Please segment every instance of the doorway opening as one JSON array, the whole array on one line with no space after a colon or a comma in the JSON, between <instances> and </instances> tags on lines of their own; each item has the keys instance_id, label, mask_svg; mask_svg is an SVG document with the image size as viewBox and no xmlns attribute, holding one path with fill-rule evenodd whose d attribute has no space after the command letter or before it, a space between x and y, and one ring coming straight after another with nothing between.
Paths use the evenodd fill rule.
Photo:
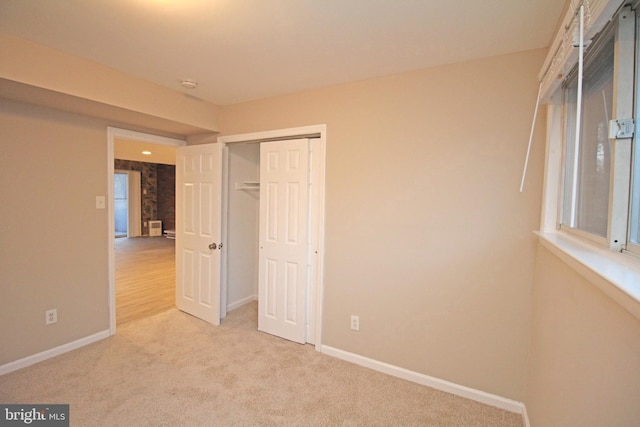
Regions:
<instances>
[{"instance_id":1,"label":"doorway opening","mask_svg":"<svg viewBox=\"0 0 640 427\"><path fill-rule=\"evenodd\" d=\"M157 237L150 237L151 227L158 222L158 203L171 204L162 208L171 211L162 225L165 230L174 228L175 200L168 202L173 194L175 183L175 160L177 147L187 145L185 141L121 129L108 127L108 175L110 180L108 197L109 233L114 237L109 240L109 285L110 333L115 334L117 324L154 314L175 306L175 239L166 238L164 232ZM158 200L159 191L166 201ZM142 154L142 151L150 151L155 155ZM126 238L115 238L124 234ZM123 231L126 222L126 235ZM166 185L167 189L163 187L164 180Z\"/></svg>"}]
</instances>

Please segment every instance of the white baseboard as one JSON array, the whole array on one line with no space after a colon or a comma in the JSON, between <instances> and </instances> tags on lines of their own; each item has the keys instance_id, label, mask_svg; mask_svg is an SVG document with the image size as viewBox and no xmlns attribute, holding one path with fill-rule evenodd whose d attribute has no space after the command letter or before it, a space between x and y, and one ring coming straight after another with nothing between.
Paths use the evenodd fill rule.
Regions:
<instances>
[{"instance_id":1,"label":"white baseboard","mask_svg":"<svg viewBox=\"0 0 640 427\"><path fill-rule=\"evenodd\" d=\"M0 376L31 365L51 358L101 340L111 336L109 329L68 343L53 348L0 366Z\"/></svg>"},{"instance_id":2,"label":"white baseboard","mask_svg":"<svg viewBox=\"0 0 640 427\"><path fill-rule=\"evenodd\" d=\"M345 351L324 345L320 348L322 353L380 372L449 393L512 412L520 414L524 413L524 404L519 402L440 379L409 370Z\"/></svg>"},{"instance_id":3,"label":"white baseboard","mask_svg":"<svg viewBox=\"0 0 640 427\"><path fill-rule=\"evenodd\" d=\"M526 408L526 405L523 404L523 411L522 415L523 419L523 426L526 427L531 427L531 426Z\"/></svg>"},{"instance_id":4,"label":"white baseboard","mask_svg":"<svg viewBox=\"0 0 640 427\"><path fill-rule=\"evenodd\" d=\"M259 300L258 299L258 295L254 295L247 297L238 301L231 303L227 305L227 311L229 312L241 307L251 302Z\"/></svg>"}]
</instances>

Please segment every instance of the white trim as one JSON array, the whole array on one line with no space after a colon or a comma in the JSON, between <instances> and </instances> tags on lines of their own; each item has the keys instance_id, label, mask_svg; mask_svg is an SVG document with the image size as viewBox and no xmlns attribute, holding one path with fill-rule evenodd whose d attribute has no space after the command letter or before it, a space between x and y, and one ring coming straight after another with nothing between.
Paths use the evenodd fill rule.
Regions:
<instances>
[{"instance_id":1,"label":"white trim","mask_svg":"<svg viewBox=\"0 0 640 427\"><path fill-rule=\"evenodd\" d=\"M321 186L320 183L324 183L324 168L320 167L321 161L324 157L323 144L319 143L318 138L306 139L309 143L310 164L309 165L310 170L309 179L310 188L309 201L309 240L308 251L309 260L313 260L310 264L309 273L313 279L308 281L307 291L308 297L306 306L307 314L307 335L306 340L308 344L316 344L316 323L318 319L317 314L319 307L317 301L318 293L309 291L317 288L318 278L318 240L320 232L320 226L319 217L323 209L324 203L324 193L320 193ZM314 283L316 287L311 287Z\"/></svg>"},{"instance_id":2,"label":"white trim","mask_svg":"<svg viewBox=\"0 0 640 427\"><path fill-rule=\"evenodd\" d=\"M326 201L326 161L327 139L327 132L326 125L322 125L321 135L316 154L319 158L318 163L318 180L317 184L318 192L318 202L316 219L318 232L317 239L317 249L316 280L317 286L315 298L315 302L316 306L315 311L315 330L314 341L316 345L316 351L321 351L322 341L322 322L324 298L324 272L325 250L325 223Z\"/></svg>"},{"instance_id":3,"label":"white trim","mask_svg":"<svg viewBox=\"0 0 640 427\"><path fill-rule=\"evenodd\" d=\"M316 125L292 128L274 130L233 135L220 136L217 140L218 142L227 144L232 143L238 143L253 142L280 139L285 138L289 139L295 137L307 137L317 135L319 135L326 140L326 125Z\"/></svg>"},{"instance_id":4,"label":"white trim","mask_svg":"<svg viewBox=\"0 0 640 427\"><path fill-rule=\"evenodd\" d=\"M315 346L316 351L321 351L323 301L324 293L325 221L326 158L327 128L325 124L308 126L242 134L222 136L217 138L217 142L225 144L255 142L283 139L301 138L314 136L319 138L318 148L319 166L319 180L318 184L319 202L317 217L318 225L317 253L316 300ZM223 205L222 218L227 218L228 214L227 201Z\"/></svg>"},{"instance_id":5,"label":"white trim","mask_svg":"<svg viewBox=\"0 0 640 427\"><path fill-rule=\"evenodd\" d=\"M547 233L539 232L540 241L542 245L573 269L637 318L640 319L640 264L630 256L614 252L606 248L601 248L577 238L571 236L563 232L553 232Z\"/></svg>"},{"instance_id":6,"label":"white trim","mask_svg":"<svg viewBox=\"0 0 640 427\"><path fill-rule=\"evenodd\" d=\"M228 250L229 246L228 237L228 210L226 207L229 202L229 159L230 157L228 147L224 146L222 150L221 205L220 215L221 241L228 248L221 251L220 268L220 320L226 318L228 311L232 310L231 306L235 306L236 303L229 305L228 298L228 286L226 286L228 279ZM239 307L239 305L233 308Z\"/></svg>"},{"instance_id":7,"label":"white trim","mask_svg":"<svg viewBox=\"0 0 640 427\"><path fill-rule=\"evenodd\" d=\"M65 353L85 346L109 337L111 335L110 330L105 330L94 334L44 351L0 366L0 376L29 366Z\"/></svg>"},{"instance_id":8,"label":"white trim","mask_svg":"<svg viewBox=\"0 0 640 427\"><path fill-rule=\"evenodd\" d=\"M563 129L563 123L562 119L563 107L559 99L562 95L558 92L552 99L551 103L547 105L546 113L547 117L546 141L544 171L542 208L541 211L541 230L545 232L551 232L556 230L560 221L561 191L563 180L563 169L562 165L563 151L562 135Z\"/></svg>"},{"instance_id":9,"label":"white trim","mask_svg":"<svg viewBox=\"0 0 640 427\"><path fill-rule=\"evenodd\" d=\"M112 335L116 333L116 309L115 286L115 220L114 197L114 173L115 169L114 160L114 154L115 136L112 132L111 128L107 128L107 204L108 222L107 227L108 259L108 280L109 292L108 297L110 333Z\"/></svg>"},{"instance_id":10,"label":"white trim","mask_svg":"<svg viewBox=\"0 0 640 427\"><path fill-rule=\"evenodd\" d=\"M226 307L226 311L229 312L234 310L254 301L258 301L258 296L259 295L255 294L248 297L242 299L233 303L231 303Z\"/></svg>"},{"instance_id":11,"label":"white trim","mask_svg":"<svg viewBox=\"0 0 640 427\"><path fill-rule=\"evenodd\" d=\"M625 249L629 234L630 211L632 170L632 138L611 139L611 167L608 221L608 247L616 251L621 251ZM612 118L617 119L634 118L634 96L636 81L635 77L636 29L637 24L635 13L627 6L617 17L618 24L615 37L616 47L614 69L614 100Z\"/></svg>"},{"instance_id":12,"label":"white trim","mask_svg":"<svg viewBox=\"0 0 640 427\"><path fill-rule=\"evenodd\" d=\"M526 408L526 405L523 404L523 413L522 411L523 425L525 427L531 427L530 421L528 415Z\"/></svg>"},{"instance_id":13,"label":"white trim","mask_svg":"<svg viewBox=\"0 0 640 427\"><path fill-rule=\"evenodd\" d=\"M520 414L524 414L524 404L520 402L457 384L444 380L409 370L372 359L352 353L328 346L322 346L321 353L343 360L399 378L475 401L515 413Z\"/></svg>"},{"instance_id":14,"label":"white trim","mask_svg":"<svg viewBox=\"0 0 640 427\"><path fill-rule=\"evenodd\" d=\"M115 138L120 138L176 147L186 146L186 141L112 127L107 127L107 197L108 223L107 227L108 239L108 271L109 293L108 300L109 304L110 334L112 335L116 333L116 309L115 286L115 262L114 223L114 155Z\"/></svg>"}]
</instances>

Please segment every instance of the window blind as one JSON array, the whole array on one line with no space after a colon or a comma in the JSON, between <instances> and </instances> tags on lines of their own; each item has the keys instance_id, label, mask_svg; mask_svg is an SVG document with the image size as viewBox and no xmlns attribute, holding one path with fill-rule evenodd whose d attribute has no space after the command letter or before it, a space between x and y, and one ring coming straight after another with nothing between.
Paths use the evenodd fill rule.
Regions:
<instances>
[{"instance_id":1,"label":"window blind","mask_svg":"<svg viewBox=\"0 0 640 427\"><path fill-rule=\"evenodd\" d=\"M551 44L550 49L539 75L539 80L541 87L540 95L542 102L547 102L565 79L578 61L579 53L579 15L581 6L584 6L584 46L588 46L591 40L611 19L623 4L625 0L570 0L569 6L558 31Z\"/></svg>"},{"instance_id":2,"label":"window blind","mask_svg":"<svg viewBox=\"0 0 640 427\"><path fill-rule=\"evenodd\" d=\"M591 41L605 26L614 16L626 0L569 0L567 11L563 18L562 23L551 44L550 49L539 75L539 88L535 111L523 171L520 188L520 192L523 192L537 113L539 104L548 102L551 97L564 81L565 82L578 62L578 88L577 105L576 142L579 138L582 89L583 56L585 49Z\"/></svg>"}]
</instances>

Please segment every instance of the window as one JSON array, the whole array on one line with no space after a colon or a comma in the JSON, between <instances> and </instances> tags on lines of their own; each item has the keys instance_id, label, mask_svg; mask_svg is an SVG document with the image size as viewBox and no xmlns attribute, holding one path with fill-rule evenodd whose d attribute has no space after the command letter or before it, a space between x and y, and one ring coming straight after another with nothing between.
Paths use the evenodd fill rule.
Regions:
<instances>
[{"instance_id":1,"label":"window","mask_svg":"<svg viewBox=\"0 0 640 427\"><path fill-rule=\"evenodd\" d=\"M631 205L628 249L633 252L640 254L640 144L638 141L640 133L640 120L638 120L638 113L640 110L640 15L636 23L636 58L638 62L636 63L635 86L635 143L633 151L633 162L631 192Z\"/></svg>"},{"instance_id":2,"label":"window","mask_svg":"<svg viewBox=\"0 0 640 427\"><path fill-rule=\"evenodd\" d=\"M616 251L640 251L640 149L633 150L634 138L618 133L616 137L610 138L610 126L615 133L620 120L634 118L634 99L638 104L636 69L637 30L638 24L630 7L625 7L593 38L585 51L581 80L579 74L579 64L575 65L562 84L564 112L564 151L559 220L561 228L607 246Z\"/></svg>"},{"instance_id":3,"label":"window","mask_svg":"<svg viewBox=\"0 0 640 427\"><path fill-rule=\"evenodd\" d=\"M564 169L565 169L562 224L603 238L607 238L611 155L611 144L608 138L608 124L612 110L614 57L614 39L612 31L592 49L586 57L583 74L581 109L579 122L577 109L578 83L577 73L573 72L565 84L566 132L566 141Z\"/></svg>"},{"instance_id":4,"label":"window","mask_svg":"<svg viewBox=\"0 0 640 427\"><path fill-rule=\"evenodd\" d=\"M640 44L638 40L640 21L636 21L636 9L640 4L640 0L634 0L631 7L628 0L582 0L571 1L540 72L540 102L547 104L547 149L540 243L586 279L640 320L640 145L637 141L640 130L637 117L640 110L640 68L636 58L640 58ZM586 46L581 76L577 72L581 50L576 48L576 34L583 35L578 41L584 40ZM619 132L618 126L629 130L628 135Z\"/></svg>"}]
</instances>

